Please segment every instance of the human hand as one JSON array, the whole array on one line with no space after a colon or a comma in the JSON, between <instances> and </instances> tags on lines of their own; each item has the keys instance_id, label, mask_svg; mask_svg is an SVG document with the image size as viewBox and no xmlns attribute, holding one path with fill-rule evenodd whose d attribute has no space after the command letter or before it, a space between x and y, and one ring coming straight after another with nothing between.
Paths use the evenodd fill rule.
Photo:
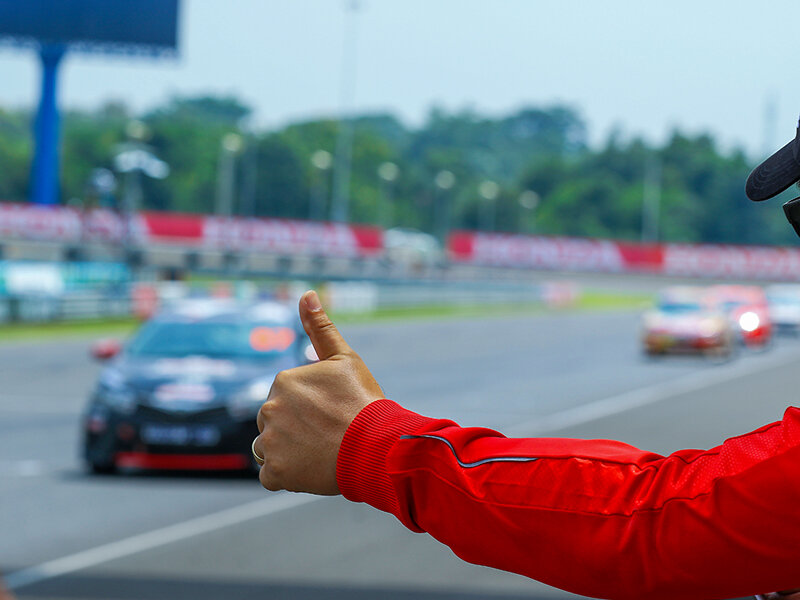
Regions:
<instances>
[{"instance_id":1,"label":"human hand","mask_svg":"<svg viewBox=\"0 0 800 600\"><path fill-rule=\"evenodd\" d=\"M259 474L260 483L268 490L277 491L282 489L325 495L340 494L336 479L336 463L341 442L350 423L367 404L384 397L383 392L362 360L347 344L322 308L317 293L310 291L304 294L299 303L300 318L320 360L316 363L280 372L275 379L267 399L258 413L257 422L260 433L253 445L254 451L265 459Z\"/></svg>"}]
</instances>

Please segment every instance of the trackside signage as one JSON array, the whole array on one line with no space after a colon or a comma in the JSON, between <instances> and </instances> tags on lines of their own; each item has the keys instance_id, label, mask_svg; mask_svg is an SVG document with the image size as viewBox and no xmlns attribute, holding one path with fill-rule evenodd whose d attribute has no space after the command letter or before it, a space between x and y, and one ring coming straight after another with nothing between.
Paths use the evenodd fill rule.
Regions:
<instances>
[{"instance_id":1,"label":"trackside signage","mask_svg":"<svg viewBox=\"0 0 800 600\"><path fill-rule=\"evenodd\" d=\"M800 250L791 248L720 246L666 245L662 270L664 274L699 277L745 277L759 279L800 280Z\"/></svg>"},{"instance_id":2,"label":"trackside signage","mask_svg":"<svg viewBox=\"0 0 800 600\"><path fill-rule=\"evenodd\" d=\"M381 235L370 236L366 227L361 229L343 224L272 219L229 219L213 217L206 217L203 221L203 246L216 249L249 250L295 254L311 254L344 257L354 257L381 253L383 249Z\"/></svg>"},{"instance_id":3,"label":"trackside signage","mask_svg":"<svg viewBox=\"0 0 800 600\"><path fill-rule=\"evenodd\" d=\"M608 272L618 272L626 270L621 252L613 241L573 238L554 238L535 236L524 236L457 232L451 236L450 242L451 258L457 262L468 262L474 264L497 266Z\"/></svg>"},{"instance_id":4,"label":"trackside signage","mask_svg":"<svg viewBox=\"0 0 800 600\"><path fill-rule=\"evenodd\" d=\"M556 237L491 234L459 231L449 237L448 252L451 261L464 264L517 268L555 269L568 271L649 273L691 277L765 279L774 280L800 280L800 249L778 247L738 246L699 244L650 244L644 245L627 242Z\"/></svg>"},{"instance_id":5,"label":"trackside signage","mask_svg":"<svg viewBox=\"0 0 800 600\"><path fill-rule=\"evenodd\" d=\"M17 239L74 244L85 242L129 243L136 246L167 245L193 249L354 258L382 256L386 250L384 233L379 227L265 218L248 219L162 212L141 212L127 219L111 209L81 211L68 207L50 207L0 202L0 242ZM456 231L449 236L447 248L449 259L457 264L550 270L617 273L647 273L691 277L734 278L800 281L800 248L691 244L641 244L598 239L502 234Z\"/></svg>"},{"instance_id":6,"label":"trackside signage","mask_svg":"<svg viewBox=\"0 0 800 600\"><path fill-rule=\"evenodd\" d=\"M305 254L344 257L366 257L382 254L384 246L382 229L372 227L330 223L272 219L221 218L212 216L159 212L143 212L127 218L111 210L100 209L80 211L67 207L44 207L24 204L0 203L0 238L36 240L60 243L79 243L84 241L117 243L126 242L135 245L167 244L196 249L203 248L221 250L270 252L291 255Z\"/></svg>"}]
</instances>

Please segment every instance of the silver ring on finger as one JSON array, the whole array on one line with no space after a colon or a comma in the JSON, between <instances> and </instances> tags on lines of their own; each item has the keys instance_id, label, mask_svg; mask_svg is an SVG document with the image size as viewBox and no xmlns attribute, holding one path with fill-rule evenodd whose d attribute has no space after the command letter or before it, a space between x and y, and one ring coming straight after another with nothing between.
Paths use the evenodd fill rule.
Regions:
<instances>
[{"instance_id":1,"label":"silver ring on finger","mask_svg":"<svg viewBox=\"0 0 800 600\"><path fill-rule=\"evenodd\" d=\"M255 444L258 439L258 436L256 436L251 444L251 448L252 454L256 462L259 466L263 466L265 463L265 459L258 454L255 447Z\"/></svg>"}]
</instances>

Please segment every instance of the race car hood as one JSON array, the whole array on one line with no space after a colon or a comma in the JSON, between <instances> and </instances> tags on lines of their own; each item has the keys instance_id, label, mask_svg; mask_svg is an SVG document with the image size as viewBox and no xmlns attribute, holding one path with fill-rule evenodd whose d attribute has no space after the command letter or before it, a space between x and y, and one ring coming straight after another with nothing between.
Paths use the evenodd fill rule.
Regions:
<instances>
[{"instance_id":1,"label":"race car hood","mask_svg":"<svg viewBox=\"0 0 800 600\"><path fill-rule=\"evenodd\" d=\"M714 326L721 328L722 324L717 316L704 313L697 313L674 315L667 314L659 312L654 312L646 314L644 323L647 330L660 330L675 335L694 335Z\"/></svg>"},{"instance_id":2,"label":"race car hood","mask_svg":"<svg viewBox=\"0 0 800 600\"><path fill-rule=\"evenodd\" d=\"M296 362L291 355L283 355L271 360L260 360L222 359L194 356L179 358L143 358L122 357L108 368L116 371L116 377L136 393L138 403L181 410L224 406L231 397L252 382L260 380L269 380L282 370L296 366Z\"/></svg>"}]
</instances>

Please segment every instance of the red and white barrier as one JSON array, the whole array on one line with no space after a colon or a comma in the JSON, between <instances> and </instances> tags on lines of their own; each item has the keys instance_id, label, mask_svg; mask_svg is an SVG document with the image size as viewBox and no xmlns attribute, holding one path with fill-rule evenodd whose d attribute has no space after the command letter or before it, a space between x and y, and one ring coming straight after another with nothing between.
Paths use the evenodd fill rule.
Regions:
<instances>
[{"instance_id":1,"label":"red and white barrier","mask_svg":"<svg viewBox=\"0 0 800 600\"><path fill-rule=\"evenodd\" d=\"M228 219L216 217L205 217L203 221L203 247L217 249L250 250L291 254L307 254L342 257L359 257L382 254L383 249L382 231L376 228L361 227L334 223L297 221L274 219Z\"/></svg>"},{"instance_id":2,"label":"red and white barrier","mask_svg":"<svg viewBox=\"0 0 800 600\"><path fill-rule=\"evenodd\" d=\"M780 247L756 247L665 244L664 260L661 271L665 274L695 277L741 278L787 280L800 280L800 249Z\"/></svg>"},{"instance_id":3,"label":"red and white barrier","mask_svg":"<svg viewBox=\"0 0 800 600\"><path fill-rule=\"evenodd\" d=\"M24 204L0 203L0 238L38 240L62 243L78 243L85 241L122 242L127 236L131 242L141 245L156 244L173 244L190 248L241 251L250 250L292 255L318 255L344 257L366 257L383 253L383 231L375 227L278 219L244 219L161 212L145 212L135 215L127 226L124 218L112 211L100 209L84 212L67 207L44 207Z\"/></svg>"},{"instance_id":4,"label":"red and white barrier","mask_svg":"<svg viewBox=\"0 0 800 600\"><path fill-rule=\"evenodd\" d=\"M626 270L623 258L614 242L603 240L575 238L556 238L462 232L456 232L450 236L449 243L450 256L453 261L481 265L549 269L609 272L618 272Z\"/></svg>"},{"instance_id":5,"label":"red and white barrier","mask_svg":"<svg viewBox=\"0 0 800 600\"><path fill-rule=\"evenodd\" d=\"M122 242L127 238L136 245L171 244L197 250L250 251L290 255L353 257L382 256L385 250L384 232L376 227L279 219L248 219L162 212L141 212L127 222L116 212L100 209L84 212L67 207L46 207L24 204L0 203L0 239L40 240L62 243L80 243L85 241ZM448 255L452 262L473 265L553 270L617 273L649 273L675 276L783 280L800 280L800 248L691 244L641 244L598 239L500 234L456 231L448 238Z\"/></svg>"},{"instance_id":6,"label":"red and white barrier","mask_svg":"<svg viewBox=\"0 0 800 600\"><path fill-rule=\"evenodd\" d=\"M80 240L82 231L81 219L75 211L60 207L42 207L30 205L4 203L0 203L0 236L6 237L53 241L69 241Z\"/></svg>"},{"instance_id":7,"label":"red and white barrier","mask_svg":"<svg viewBox=\"0 0 800 600\"><path fill-rule=\"evenodd\" d=\"M800 248L716 245L704 244L671 244L647 245L606 240L464 232L455 232L449 237L448 251L450 260L457 263L487 266L615 273L619 272L660 274L673 276L778 280L800 280Z\"/></svg>"}]
</instances>

